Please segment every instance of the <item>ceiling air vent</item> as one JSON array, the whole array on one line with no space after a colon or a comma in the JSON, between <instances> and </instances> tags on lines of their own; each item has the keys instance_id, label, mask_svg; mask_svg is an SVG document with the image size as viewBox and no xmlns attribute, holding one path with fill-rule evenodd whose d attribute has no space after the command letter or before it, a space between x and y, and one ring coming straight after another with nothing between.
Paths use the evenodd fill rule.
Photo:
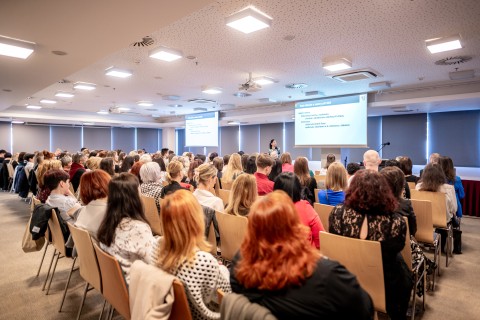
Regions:
<instances>
[{"instance_id":1,"label":"ceiling air vent","mask_svg":"<svg viewBox=\"0 0 480 320\"><path fill-rule=\"evenodd\" d=\"M135 42L130 45L134 46L143 47L150 46L154 44L154 40L151 37L147 36L143 38L142 37L142 41Z\"/></svg>"},{"instance_id":2,"label":"ceiling air vent","mask_svg":"<svg viewBox=\"0 0 480 320\"><path fill-rule=\"evenodd\" d=\"M394 113L408 113L413 112L415 111L410 108L406 106L402 106L400 107L393 107L391 108Z\"/></svg>"},{"instance_id":3,"label":"ceiling air vent","mask_svg":"<svg viewBox=\"0 0 480 320\"><path fill-rule=\"evenodd\" d=\"M360 71L355 71L346 73L331 75L329 77L340 82L345 83L363 80L371 79L375 79L378 75L378 74L372 71L364 70Z\"/></svg>"},{"instance_id":4,"label":"ceiling air vent","mask_svg":"<svg viewBox=\"0 0 480 320\"><path fill-rule=\"evenodd\" d=\"M438 65L450 65L461 64L466 62L472 60L472 57L470 56L453 56L455 57L450 57L436 61L435 64Z\"/></svg>"},{"instance_id":5,"label":"ceiling air vent","mask_svg":"<svg viewBox=\"0 0 480 320\"><path fill-rule=\"evenodd\" d=\"M215 101L207 99L203 99L199 98L200 99L192 99L188 100L188 102L204 104L211 103L216 103Z\"/></svg>"}]
</instances>

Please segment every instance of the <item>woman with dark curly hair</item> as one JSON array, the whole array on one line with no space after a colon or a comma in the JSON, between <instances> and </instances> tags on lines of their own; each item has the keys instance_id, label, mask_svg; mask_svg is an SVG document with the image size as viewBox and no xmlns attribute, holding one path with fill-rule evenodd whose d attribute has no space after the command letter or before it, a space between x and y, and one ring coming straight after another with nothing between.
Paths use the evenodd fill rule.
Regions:
<instances>
[{"instance_id":1,"label":"woman with dark curly hair","mask_svg":"<svg viewBox=\"0 0 480 320\"><path fill-rule=\"evenodd\" d=\"M384 275L387 312L391 319L405 319L412 285L411 274L401 255L401 251L405 245L406 229L406 223L401 215L395 212L397 201L385 179L381 174L372 170L360 170L355 175L345 195L345 202L336 206L329 217L329 231L334 234L374 241L379 241L381 244Z\"/></svg>"},{"instance_id":2,"label":"woman with dark curly hair","mask_svg":"<svg viewBox=\"0 0 480 320\"><path fill-rule=\"evenodd\" d=\"M279 319L372 319L373 315L372 302L368 295L360 286L355 276L337 262L323 257L316 248L310 245L308 238L308 228L303 225L292 201L286 193L280 190L276 190L255 202L250 211L247 232L239 252L235 257L230 272L230 282L233 292L242 294L252 302L257 303L267 308Z\"/></svg>"}]
</instances>

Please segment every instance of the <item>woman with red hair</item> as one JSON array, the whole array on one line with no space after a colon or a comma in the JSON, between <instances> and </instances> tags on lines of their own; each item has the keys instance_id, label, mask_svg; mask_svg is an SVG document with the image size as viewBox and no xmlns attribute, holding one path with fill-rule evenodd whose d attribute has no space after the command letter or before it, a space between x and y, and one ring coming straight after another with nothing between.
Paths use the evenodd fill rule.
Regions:
<instances>
[{"instance_id":1,"label":"woman with red hair","mask_svg":"<svg viewBox=\"0 0 480 320\"><path fill-rule=\"evenodd\" d=\"M379 241L381 245L384 275L386 302L386 310L391 319L405 319L412 286L411 273L408 269L401 255L401 251L405 245L406 229L406 223L401 215L395 212L397 205L397 201L385 177L378 172L371 170L359 170L355 176L346 192L344 204L337 205L332 211L329 218L329 231L334 234L374 241Z\"/></svg>"},{"instance_id":2,"label":"woman with red hair","mask_svg":"<svg viewBox=\"0 0 480 320\"><path fill-rule=\"evenodd\" d=\"M346 319L372 319L374 313L371 298L360 286L355 276L350 273L339 263L321 256L318 250L311 246L308 240L309 229L301 223L292 200L284 191L277 190L256 201L250 212L247 233L239 251L232 264L230 281L233 292L243 294L252 302L257 303L267 308L279 319L329 319L333 318Z\"/></svg>"}]
</instances>

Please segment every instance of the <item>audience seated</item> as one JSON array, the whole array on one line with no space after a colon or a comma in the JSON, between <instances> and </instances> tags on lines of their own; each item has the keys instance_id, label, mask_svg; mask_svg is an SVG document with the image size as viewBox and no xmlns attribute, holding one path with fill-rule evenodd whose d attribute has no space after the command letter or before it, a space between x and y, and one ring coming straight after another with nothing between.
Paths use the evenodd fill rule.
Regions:
<instances>
[{"instance_id":1,"label":"audience seated","mask_svg":"<svg viewBox=\"0 0 480 320\"><path fill-rule=\"evenodd\" d=\"M99 168L107 173L112 177L115 175L115 163L113 158L109 157L105 157L100 161Z\"/></svg>"},{"instance_id":2,"label":"audience seated","mask_svg":"<svg viewBox=\"0 0 480 320\"><path fill-rule=\"evenodd\" d=\"M411 197L410 188L405 178L404 180L404 184L402 197L406 199L410 199ZM394 159L390 159L386 161L385 162L385 167L395 167L400 168L400 163L398 160Z\"/></svg>"},{"instance_id":3,"label":"audience seated","mask_svg":"<svg viewBox=\"0 0 480 320\"><path fill-rule=\"evenodd\" d=\"M141 194L145 196L154 198L155 202L158 212L160 212L160 204L161 192L163 188L163 184L160 182L161 178L161 174L160 167L157 162L152 161L144 164L140 169L140 176L142 182L140 186L140 190Z\"/></svg>"},{"instance_id":4,"label":"audience seated","mask_svg":"<svg viewBox=\"0 0 480 320\"><path fill-rule=\"evenodd\" d=\"M307 158L303 157L297 157L294 164L294 172L299 179L304 195L304 199L309 201L312 206L315 201L315 190L317 187L317 183L315 179L310 176L310 171L308 166L308 162Z\"/></svg>"},{"instance_id":5,"label":"audience seated","mask_svg":"<svg viewBox=\"0 0 480 320\"><path fill-rule=\"evenodd\" d=\"M193 194L201 205L204 206L209 207L217 211L224 212L223 200L216 196L211 192L214 188L217 181L217 169L212 165L214 164L204 163L198 167L198 171L196 176L198 183L198 187L193 193Z\"/></svg>"},{"instance_id":6,"label":"audience seated","mask_svg":"<svg viewBox=\"0 0 480 320\"><path fill-rule=\"evenodd\" d=\"M258 195L262 196L269 193L273 191L273 186L274 182L269 180L268 176L272 170L272 166L274 162L272 158L268 155L264 154L260 154L257 158L256 164L257 166L257 171L254 175L257 181L257 185Z\"/></svg>"},{"instance_id":7,"label":"audience seated","mask_svg":"<svg viewBox=\"0 0 480 320\"><path fill-rule=\"evenodd\" d=\"M69 176L63 169L51 169L44 174L43 181L44 185L47 190L49 190L49 195L45 203L52 207L58 208L61 216L64 221L75 220L73 215L74 209L79 209L81 206L75 197L71 192L69 188L70 187Z\"/></svg>"},{"instance_id":8,"label":"audience seated","mask_svg":"<svg viewBox=\"0 0 480 320\"><path fill-rule=\"evenodd\" d=\"M279 158L276 159L272 158L273 162L272 168L269 175L268 174L268 179L273 182L275 181L275 180L282 171L282 166L281 162Z\"/></svg>"},{"instance_id":9,"label":"audience seated","mask_svg":"<svg viewBox=\"0 0 480 320\"><path fill-rule=\"evenodd\" d=\"M419 179L420 178L412 174L412 170L413 166L412 160L408 157L407 156L403 156L398 158L400 168L404 174L407 182L412 182L417 183Z\"/></svg>"},{"instance_id":10,"label":"audience seated","mask_svg":"<svg viewBox=\"0 0 480 320\"><path fill-rule=\"evenodd\" d=\"M129 156L125 156L123 160L119 171L122 172L130 172L130 170L134 163L135 162L133 157L128 155Z\"/></svg>"},{"instance_id":11,"label":"audience seated","mask_svg":"<svg viewBox=\"0 0 480 320\"><path fill-rule=\"evenodd\" d=\"M83 153L77 153L72 156L72 160L73 162L69 171L70 181L72 185L74 192L76 192L80 182L81 175L86 172L84 165L86 157ZM40 186L40 181L37 173L37 178L39 182L39 188Z\"/></svg>"},{"instance_id":12,"label":"audience seated","mask_svg":"<svg viewBox=\"0 0 480 320\"><path fill-rule=\"evenodd\" d=\"M446 222L452 222L455 227L458 223L456 217L457 207L457 203L454 186L448 184L444 173L442 170L440 165L436 164L427 164L424 169L422 176L416 186L416 189L421 191L440 192L444 193L446 196L446 206L447 210L446 215Z\"/></svg>"},{"instance_id":13,"label":"audience seated","mask_svg":"<svg viewBox=\"0 0 480 320\"><path fill-rule=\"evenodd\" d=\"M139 179L140 183L142 182L140 174L140 170L144 163L140 161L138 161L134 163L130 170L130 173L134 175Z\"/></svg>"},{"instance_id":14,"label":"audience seated","mask_svg":"<svg viewBox=\"0 0 480 320\"><path fill-rule=\"evenodd\" d=\"M139 192L139 181L134 175L127 173L121 173L119 176L115 177L110 181L108 189L108 198L106 214L102 221L97 233L101 248L118 260L124 274L126 283L129 284L130 278L129 274L131 265L135 260L141 260L149 264L151 258L152 250L156 241L153 235L150 227L145 218L143 207Z\"/></svg>"},{"instance_id":15,"label":"audience seated","mask_svg":"<svg viewBox=\"0 0 480 320\"><path fill-rule=\"evenodd\" d=\"M170 162L167 167L167 172L166 179L168 183L168 185L162 188L161 194L161 198L164 198L164 196L174 192L177 190L184 189L186 189L180 185L180 183L183 178L183 166L180 162L175 160Z\"/></svg>"},{"instance_id":16,"label":"audience seated","mask_svg":"<svg viewBox=\"0 0 480 320\"><path fill-rule=\"evenodd\" d=\"M253 175L256 171L257 169L256 164L256 160L257 156L253 155L250 155L247 160L245 169L245 173L251 174Z\"/></svg>"},{"instance_id":17,"label":"audience seated","mask_svg":"<svg viewBox=\"0 0 480 320\"><path fill-rule=\"evenodd\" d=\"M205 232L204 215L201 207L190 191L180 190L165 197L165 204L162 210L161 219L164 232L163 238L158 242L153 252L153 264L174 275L185 284L191 312L193 319L220 319L216 302L216 292L217 288L226 293L231 292L229 281L229 272L223 265L219 265L217 261L209 252L210 246L206 241L204 236ZM208 163L201 166L210 166Z\"/></svg>"},{"instance_id":18,"label":"audience seated","mask_svg":"<svg viewBox=\"0 0 480 320\"><path fill-rule=\"evenodd\" d=\"M247 216L249 212L251 207L257 198L257 187L256 180L254 176L249 174L244 174L246 175L241 175L234 181L229 197L228 203L225 209L225 213L233 215L243 216Z\"/></svg>"},{"instance_id":19,"label":"audience seated","mask_svg":"<svg viewBox=\"0 0 480 320\"><path fill-rule=\"evenodd\" d=\"M294 172L294 167L292 164L292 160L291 156L289 152L285 152L280 156L280 160L282 164L282 172Z\"/></svg>"},{"instance_id":20,"label":"audience seated","mask_svg":"<svg viewBox=\"0 0 480 320\"><path fill-rule=\"evenodd\" d=\"M446 177L447 183L453 186L455 191L457 204L456 218L461 219L462 217L462 208L461 201L465 196L463 185L460 177L456 176L453 161L450 157L440 157L439 162Z\"/></svg>"},{"instance_id":21,"label":"audience seated","mask_svg":"<svg viewBox=\"0 0 480 320\"><path fill-rule=\"evenodd\" d=\"M319 249L320 247L319 236L319 232L324 230L323 225L318 215L308 201L301 199L301 191L302 189L298 177L294 174L290 172L286 172L279 175L275 181L274 186L274 190L281 190L287 193L287 194L293 202L302 223L309 228L310 232L309 231L308 239L311 245Z\"/></svg>"},{"instance_id":22,"label":"audience seated","mask_svg":"<svg viewBox=\"0 0 480 320\"><path fill-rule=\"evenodd\" d=\"M222 176L222 183L225 184L229 184L233 182L239 175L243 173L243 170L241 157L238 153L234 153L230 156L228 164Z\"/></svg>"},{"instance_id":23,"label":"audience seated","mask_svg":"<svg viewBox=\"0 0 480 320\"><path fill-rule=\"evenodd\" d=\"M378 241L381 243L385 288L387 313L392 320L400 319L405 320L412 284L412 276L401 255L402 250L405 244L406 230L406 224L402 216L394 212L397 206L397 202L385 178L375 170L358 170L345 196L345 203L335 206L329 218L329 231L334 234L374 241Z\"/></svg>"},{"instance_id":24,"label":"audience seated","mask_svg":"<svg viewBox=\"0 0 480 320\"><path fill-rule=\"evenodd\" d=\"M380 162L381 164L381 159L377 151L373 150L369 150L364 153L363 159L363 163L365 167L365 169L370 170L377 171L378 173Z\"/></svg>"},{"instance_id":25,"label":"audience seated","mask_svg":"<svg viewBox=\"0 0 480 320\"><path fill-rule=\"evenodd\" d=\"M325 190L320 190L318 193L318 198L320 203L323 204L335 206L335 205L343 203L345 198L345 191L347 188L347 173L343 165L338 162L334 162L328 167L325 182Z\"/></svg>"},{"instance_id":26,"label":"audience seated","mask_svg":"<svg viewBox=\"0 0 480 320\"><path fill-rule=\"evenodd\" d=\"M290 198L283 191L275 191L253 204L249 219L247 233L240 250L232 262L230 280L233 292L244 295L251 301L267 308L279 319L373 319L373 306L370 297L360 286L355 276L338 263L322 256L317 249L309 245L307 228L302 224Z\"/></svg>"},{"instance_id":27,"label":"audience seated","mask_svg":"<svg viewBox=\"0 0 480 320\"><path fill-rule=\"evenodd\" d=\"M323 167L328 170L329 166L336 161L335 155L331 153L327 155L326 163L327 164Z\"/></svg>"},{"instance_id":28,"label":"audience seated","mask_svg":"<svg viewBox=\"0 0 480 320\"><path fill-rule=\"evenodd\" d=\"M197 187L197 183L194 178L198 167L202 164L202 160L198 159L191 162L190 163L187 173L187 174L182 180L182 182L190 184L194 186L195 189Z\"/></svg>"},{"instance_id":29,"label":"audience seated","mask_svg":"<svg viewBox=\"0 0 480 320\"><path fill-rule=\"evenodd\" d=\"M95 170L83 174L81 178L80 189L80 199L85 206L80 210L75 222L75 226L79 227L88 231L93 238L98 239L97 234L99 227L105 216L107 207L108 187L111 177L109 174L102 170Z\"/></svg>"},{"instance_id":30,"label":"audience seated","mask_svg":"<svg viewBox=\"0 0 480 320\"><path fill-rule=\"evenodd\" d=\"M62 167L61 162L58 160L43 160L39 165L36 172L38 192L37 190L37 199L44 203L47 199L50 193L50 190L44 186L44 176L47 171L51 169L61 169Z\"/></svg>"},{"instance_id":31,"label":"audience seated","mask_svg":"<svg viewBox=\"0 0 480 320\"><path fill-rule=\"evenodd\" d=\"M349 186L356 172L360 170L361 169L359 164L357 163L352 162L352 163L347 164L346 171L347 169L347 187Z\"/></svg>"}]
</instances>

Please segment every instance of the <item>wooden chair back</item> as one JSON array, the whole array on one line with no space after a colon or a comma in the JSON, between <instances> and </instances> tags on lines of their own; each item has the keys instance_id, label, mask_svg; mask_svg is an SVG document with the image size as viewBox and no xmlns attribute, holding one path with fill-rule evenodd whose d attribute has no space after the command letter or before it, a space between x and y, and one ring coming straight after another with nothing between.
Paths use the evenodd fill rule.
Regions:
<instances>
[{"instance_id":1,"label":"wooden chair back","mask_svg":"<svg viewBox=\"0 0 480 320\"><path fill-rule=\"evenodd\" d=\"M317 183L317 188L321 189L325 189L325 183L326 175L314 175L314 177Z\"/></svg>"},{"instance_id":2,"label":"wooden chair back","mask_svg":"<svg viewBox=\"0 0 480 320\"><path fill-rule=\"evenodd\" d=\"M225 190L231 190L233 183L234 182L226 182L222 181L222 189Z\"/></svg>"},{"instance_id":3,"label":"wooden chair back","mask_svg":"<svg viewBox=\"0 0 480 320\"><path fill-rule=\"evenodd\" d=\"M12 179L13 179L14 175L14 170L13 166L11 162L10 161L7 165L8 177Z\"/></svg>"},{"instance_id":4,"label":"wooden chair back","mask_svg":"<svg viewBox=\"0 0 480 320\"><path fill-rule=\"evenodd\" d=\"M328 232L329 228L329 217L334 207L334 206L317 203L314 203L314 209L318 215L320 219L325 230L326 231Z\"/></svg>"},{"instance_id":5,"label":"wooden chair back","mask_svg":"<svg viewBox=\"0 0 480 320\"><path fill-rule=\"evenodd\" d=\"M373 301L375 310L386 313L386 305L383 266L380 242L364 240L346 237L341 236L324 232L320 232L321 251L324 255L341 263L352 273L356 275L360 284L369 294Z\"/></svg>"},{"instance_id":6,"label":"wooden chair back","mask_svg":"<svg viewBox=\"0 0 480 320\"><path fill-rule=\"evenodd\" d=\"M218 303L220 306L225 295L224 291L223 291L219 288L217 288L217 295Z\"/></svg>"},{"instance_id":7,"label":"wooden chair back","mask_svg":"<svg viewBox=\"0 0 480 320\"><path fill-rule=\"evenodd\" d=\"M181 281L175 279L172 284L174 291L174 300L169 320L192 320L190 309L185 291L184 287Z\"/></svg>"},{"instance_id":8,"label":"wooden chair back","mask_svg":"<svg viewBox=\"0 0 480 320\"><path fill-rule=\"evenodd\" d=\"M320 175L320 170L315 170L314 173L314 175Z\"/></svg>"},{"instance_id":9,"label":"wooden chair back","mask_svg":"<svg viewBox=\"0 0 480 320\"><path fill-rule=\"evenodd\" d=\"M423 243L433 244L434 240L433 235L432 207L431 201L425 200L411 199L412 206L416 216L417 229L415 237L419 242L425 242Z\"/></svg>"},{"instance_id":10,"label":"wooden chair back","mask_svg":"<svg viewBox=\"0 0 480 320\"><path fill-rule=\"evenodd\" d=\"M433 226L441 228L447 228L447 220L446 195L441 192L431 192L425 191L411 190L411 198L419 200L427 200L431 201L432 205L432 218Z\"/></svg>"},{"instance_id":11,"label":"wooden chair back","mask_svg":"<svg viewBox=\"0 0 480 320\"><path fill-rule=\"evenodd\" d=\"M164 187L169 185L169 182L166 180L165 180L162 182L163 186Z\"/></svg>"},{"instance_id":12,"label":"wooden chair back","mask_svg":"<svg viewBox=\"0 0 480 320\"><path fill-rule=\"evenodd\" d=\"M220 237L221 256L227 260L232 261L234 256L240 248L240 246L247 232L248 219L245 217L232 215L223 213L216 211L216 219L217 219Z\"/></svg>"},{"instance_id":13,"label":"wooden chair back","mask_svg":"<svg viewBox=\"0 0 480 320\"><path fill-rule=\"evenodd\" d=\"M407 182L408 186L409 186L410 190L415 190L416 185L415 182Z\"/></svg>"},{"instance_id":14,"label":"wooden chair back","mask_svg":"<svg viewBox=\"0 0 480 320\"><path fill-rule=\"evenodd\" d=\"M224 207L228 204L231 190L221 189L219 189L218 192L218 197L222 199Z\"/></svg>"},{"instance_id":15,"label":"wooden chair back","mask_svg":"<svg viewBox=\"0 0 480 320\"><path fill-rule=\"evenodd\" d=\"M122 270L117 259L105 252L94 243L94 248L100 269L103 289L102 293L105 299L111 304L116 311L126 319L131 319L128 290L126 284Z\"/></svg>"},{"instance_id":16,"label":"wooden chair back","mask_svg":"<svg viewBox=\"0 0 480 320\"><path fill-rule=\"evenodd\" d=\"M68 222L68 226L75 244L75 247L79 258L79 262L80 274L82 278L100 292L102 292L101 279L100 271L96 255L94 249L92 240L88 231L78 228L69 223Z\"/></svg>"},{"instance_id":17,"label":"wooden chair back","mask_svg":"<svg viewBox=\"0 0 480 320\"><path fill-rule=\"evenodd\" d=\"M48 222L48 224L51 236L51 242L55 249L60 252L63 256L67 256L66 252L65 241L61 227L55 210L53 208L52 210L51 217Z\"/></svg>"},{"instance_id":18,"label":"wooden chair back","mask_svg":"<svg viewBox=\"0 0 480 320\"><path fill-rule=\"evenodd\" d=\"M142 195L141 197L144 207L145 215L146 219L152 230L153 234L162 236L163 234L159 213L153 197L149 197Z\"/></svg>"},{"instance_id":19,"label":"wooden chair back","mask_svg":"<svg viewBox=\"0 0 480 320\"><path fill-rule=\"evenodd\" d=\"M315 203L319 203L319 198L318 194L320 190L321 189L316 188L314 189Z\"/></svg>"}]
</instances>

